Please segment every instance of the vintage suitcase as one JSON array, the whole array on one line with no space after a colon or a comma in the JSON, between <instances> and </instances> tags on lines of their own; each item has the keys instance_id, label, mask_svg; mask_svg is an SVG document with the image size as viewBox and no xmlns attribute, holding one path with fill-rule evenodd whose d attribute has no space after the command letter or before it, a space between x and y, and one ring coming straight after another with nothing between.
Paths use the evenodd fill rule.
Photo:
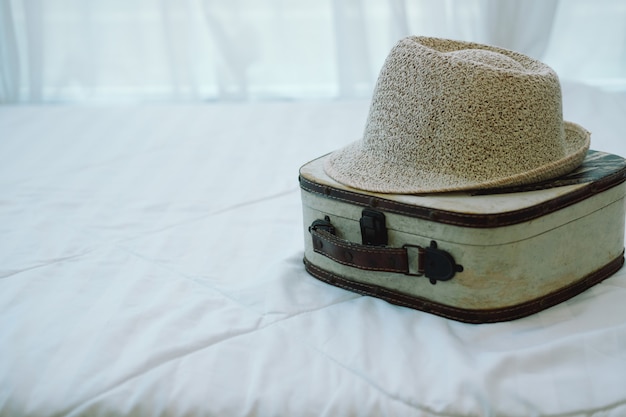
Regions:
<instances>
[{"instance_id":1,"label":"vintage suitcase","mask_svg":"<svg viewBox=\"0 0 626 417\"><path fill-rule=\"evenodd\" d=\"M476 323L510 320L536 312L570 298L617 271L623 264L624 230L625 160L618 156L590 150L590 132L575 123L563 120L560 83L555 72L542 62L510 50L468 42L424 37L409 37L399 41L385 61L375 86L363 138L301 167L300 175L305 231L305 263L307 271L319 279L344 288L461 321Z\"/></svg>"},{"instance_id":2,"label":"vintage suitcase","mask_svg":"<svg viewBox=\"0 0 626 417\"><path fill-rule=\"evenodd\" d=\"M328 176L323 167L328 155L305 164L300 171L305 237L304 263L307 271L320 280L352 291L384 299L394 304L413 308L464 322L481 323L516 319L547 308L574 296L616 272L623 265L626 160L618 156L596 151L589 151L582 165L575 171L558 179L535 184L504 189L422 195L383 194L358 190L342 185Z\"/></svg>"}]
</instances>

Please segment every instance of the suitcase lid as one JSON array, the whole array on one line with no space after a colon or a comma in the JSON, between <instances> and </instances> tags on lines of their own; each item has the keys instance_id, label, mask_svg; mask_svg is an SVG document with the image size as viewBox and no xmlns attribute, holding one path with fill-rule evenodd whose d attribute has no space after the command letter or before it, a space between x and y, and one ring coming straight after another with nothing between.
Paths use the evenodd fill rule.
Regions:
<instances>
[{"instance_id":1,"label":"suitcase lid","mask_svg":"<svg viewBox=\"0 0 626 417\"><path fill-rule=\"evenodd\" d=\"M491 228L516 224L540 217L579 202L591 196L612 188L626 180L626 159L616 155L598 151L590 150L581 166L574 171L564 176L535 184L506 188L484 190L416 195L404 194L385 194L359 190L344 185L330 178L324 171L324 162L328 155L323 156L308 163L301 167L299 180L302 190L328 198L342 201L365 207L370 207L412 217L430 220L440 223L477 228Z\"/></svg>"}]
</instances>

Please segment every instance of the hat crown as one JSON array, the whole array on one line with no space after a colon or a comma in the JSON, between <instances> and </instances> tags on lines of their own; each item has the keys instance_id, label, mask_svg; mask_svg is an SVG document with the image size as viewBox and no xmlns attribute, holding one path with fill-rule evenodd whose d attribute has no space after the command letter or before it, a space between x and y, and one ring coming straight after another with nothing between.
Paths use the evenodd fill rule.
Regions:
<instances>
[{"instance_id":1,"label":"hat crown","mask_svg":"<svg viewBox=\"0 0 626 417\"><path fill-rule=\"evenodd\" d=\"M505 69L521 71L526 71L523 65L517 61L501 53L482 49L464 49L456 51L442 53L446 55L459 59L463 59L478 64L486 65L494 69Z\"/></svg>"},{"instance_id":2,"label":"hat crown","mask_svg":"<svg viewBox=\"0 0 626 417\"><path fill-rule=\"evenodd\" d=\"M560 86L557 76L549 67L528 57L498 48L484 49L462 42L416 38L409 38L402 41L392 50L383 67L374 93L364 136L365 146L376 152L384 152L399 163L417 163L428 165L429 172L445 175L458 171L473 181L483 181L496 176L507 176L535 168L565 156Z\"/></svg>"}]
</instances>

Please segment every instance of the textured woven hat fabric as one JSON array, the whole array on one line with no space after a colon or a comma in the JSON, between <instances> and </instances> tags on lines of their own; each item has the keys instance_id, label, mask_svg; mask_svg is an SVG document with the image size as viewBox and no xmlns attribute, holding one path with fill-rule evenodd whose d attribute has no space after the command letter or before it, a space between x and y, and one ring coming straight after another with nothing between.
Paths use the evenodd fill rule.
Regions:
<instances>
[{"instance_id":1,"label":"textured woven hat fabric","mask_svg":"<svg viewBox=\"0 0 626 417\"><path fill-rule=\"evenodd\" d=\"M526 184L558 177L571 171L581 164L589 148L590 133L577 124L563 121L561 87L556 73L544 63L513 51L481 44L426 37L408 37L400 41L390 52L381 70L373 95L369 113L362 139L334 152L326 159L325 170L330 177L350 187L373 192L411 194L493 188Z\"/></svg>"}]
</instances>

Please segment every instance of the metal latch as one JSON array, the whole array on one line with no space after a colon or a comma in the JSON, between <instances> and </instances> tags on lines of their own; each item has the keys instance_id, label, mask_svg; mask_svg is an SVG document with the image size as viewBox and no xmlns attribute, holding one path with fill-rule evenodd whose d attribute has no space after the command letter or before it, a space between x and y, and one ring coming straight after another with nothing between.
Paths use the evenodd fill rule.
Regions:
<instances>
[{"instance_id":1,"label":"metal latch","mask_svg":"<svg viewBox=\"0 0 626 417\"><path fill-rule=\"evenodd\" d=\"M437 248L437 243L432 240L430 246L424 248L425 253L424 266L424 275L430 280L431 284L435 284L438 281L446 281L451 279L456 274L454 273L463 271L463 267L457 264L451 255L445 251Z\"/></svg>"},{"instance_id":2,"label":"metal latch","mask_svg":"<svg viewBox=\"0 0 626 417\"><path fill-rule=\"evenodd\" d=\"M336 229L335 228L330 221L329 215L328 217L327 214L323 220L319 219L315 220L309 228L309 231L314 230L323 230L333 235L337 234L336 233Z\"/></svg>"},{"instance_id":3,"label":"metal latch","mask_svg":"<svg viewBox=\"0 0 626 417\"><path fill-rule=\"evenodd\" d=\"M388 236L386 227L384 214L375 210L365 208L362 212L362 216L360 220L360 225L362 241L362 245L381 246L387 245L388 241Z\"/></svg>"},{"instance_id":4,"label":"metal latch","mask_svg":"<svg viewBox=\"0 0 626 417\"><path fill-rule=\"evenodd\" d=\"M446 281L452 278L455 273L463 271L463 267L455 262L453 257L447 252L437 248L437 243L433 240L430 244L430 246L423 249L426 253L424 265L424 275L429 279L431 284L434 284L438 281Z\"/></svg>"},{"instance_id":5,"label":"metal latch","mask_svg":"<svg viewBox=\"0 0 626 417\"><path fill-rule=\"evenodd\" d=\"M429 248L416 245L408 244L403 245L404 249L412 248L417 249L418 253L417 265L418 267L417 273L410 272L406 275L417 276L424 276L429 279L430 283L434 285L439 281L447 281L454 277L455 273L464 271L462 265L457 264L451 254L446 251L438 249L436 241L431 241Z\"/></svg>"}]
</instances>

